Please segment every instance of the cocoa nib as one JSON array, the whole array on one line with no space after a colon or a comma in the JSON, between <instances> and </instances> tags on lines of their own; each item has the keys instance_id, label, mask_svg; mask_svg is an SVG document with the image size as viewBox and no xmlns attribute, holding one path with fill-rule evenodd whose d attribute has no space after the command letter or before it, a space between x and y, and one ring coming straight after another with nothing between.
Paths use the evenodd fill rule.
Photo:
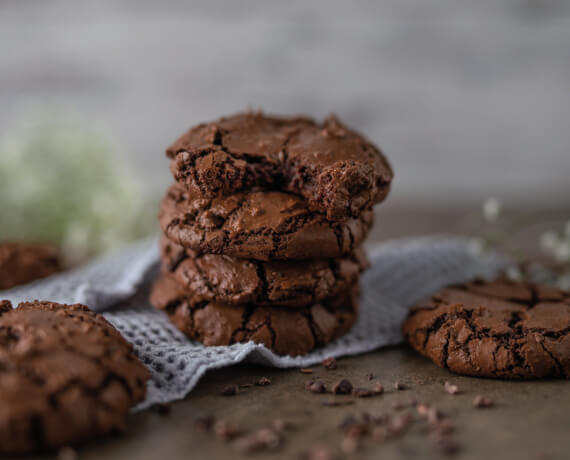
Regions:
<instances>
[{"instance_id":1,"label":"cocoa nib","mask_svg":"<svg viewBox=\"0 0 570 460\"><path fill-rule=\"evenodd\" d=\"M333 357L329 357L322 361L322 366L326 368L328 370L333 370L337 368L337 360Z\"/></svg>"},{"instance_id":2,"label":"cocoa nib","mask_svg":"<svg viewBox=\"0 0 570 460\"><path fill-rule=\"evenodd\" d=\"M220 395L225 396L232 396L236 395L239 391L239 388L237 384L228 384L221 389Z\"/></svg>"}]
</instances>

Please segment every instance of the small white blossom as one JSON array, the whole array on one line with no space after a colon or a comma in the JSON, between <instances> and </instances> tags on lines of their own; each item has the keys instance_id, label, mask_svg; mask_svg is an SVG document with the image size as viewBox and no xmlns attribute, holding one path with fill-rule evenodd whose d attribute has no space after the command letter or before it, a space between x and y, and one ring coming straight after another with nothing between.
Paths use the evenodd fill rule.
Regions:
<instances>
[{"instance_id":1,"label":"small white blossom","mask_svg":"<svg viewBox=\"0 0 570 460\"><path fill-rule=\"evenodd\" d=\"M507 268L506 274L509 279L513 281L521 281L523 277L522 274L521 270L516 266L511 266Z\"/></svg>"},{"instance_id":2,"label":"small white blossom","mask_svg":"<svg viewBox=\"0 0 570 460\"><path fill-rule=\"evenodd\" d=\"M489 198L484 202L483 207L483 215L485 219L489 222L493 222L497 220L501 213L502 209L502 204L498 199L494 198Z\"/></svg>"},{"instance_id":3,"label":"small white blossom","mask_svg":"<svg viewBox=\"0 0 570 460\"><path fill-rule=\"evenodd\" d=\"M472 238L468 243L467 249L469 254L473 256L478 256L482 254L485 248L485 243L483 239L479 238Z\"/></svg>"},{"instance_id":4,"label":"small white blossom","mask_svg":"<svg viewBox=\"0 0 570 460\"><path fill-rule=\"evenodd\" d=\"M558 246L559 246L560 240L559 236L555 233L551 231L547 231L540 235L540 245L542 249L546 252L551 252L555 251Z\"/></svg>"}]
</instances>

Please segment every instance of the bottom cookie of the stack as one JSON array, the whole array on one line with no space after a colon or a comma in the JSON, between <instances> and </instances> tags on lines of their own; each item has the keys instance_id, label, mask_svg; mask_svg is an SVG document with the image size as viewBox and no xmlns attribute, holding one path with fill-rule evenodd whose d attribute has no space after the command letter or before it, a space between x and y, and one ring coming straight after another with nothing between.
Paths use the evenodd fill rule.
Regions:
<instances>
[{"instance_id":1,"label":"bottom cookie of the stack","mask_svg":"<svg viewBox=\"0 0 570 460\"><path fill-rule=\"evenodd\" d=\"M166 312L173 323L190 338L197 340L208 346L230 345L234 343L252 341L262 344L278 354L295 356L305 354L347 333L357 320L359 289L357 284L344 294L312 306L298 309L257 306L253 304L234 306L219 303L193 300L192 293L181 286L171 277L167 276L160 279L154 284L150 298L151 303L157 308Z\"/></svg>"}]
</instances>

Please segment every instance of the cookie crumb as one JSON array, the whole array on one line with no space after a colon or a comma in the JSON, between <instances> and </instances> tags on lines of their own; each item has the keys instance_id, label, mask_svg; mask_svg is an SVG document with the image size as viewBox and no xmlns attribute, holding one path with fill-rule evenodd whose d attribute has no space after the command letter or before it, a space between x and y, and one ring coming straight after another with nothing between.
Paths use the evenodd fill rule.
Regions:
<instances>
[{"instance_id":1,"label":"cookie crumb","mask_svg":"<svg viewBox=\"0 0 570 460\"><path fill-rule=\"evenodd\" d=\"M225 396L233 396L239 393L239 388L237 384L228 384L221 389L220 395Z\"/></svg>"},{"instance_id":2,"label":"cookie crumb","mask_svg":"<svg viewBox=\"0 0 570 460\"><path fill-rule=\"evenodd\" d=\"M257 386L266 386L271 384L272 383L270 379L270 378L263 376L265 377L261 377L256 383Z\"/></svg>"},{"instance_id":3,"label":"cookie crumb","mask_svg":"<svg viewBox=\"0 0 570 460\"><path fill-rule=\"evenodd\" d=\"M305 387L308 391L315 393L324 393L326 392L326 388L325 384L321 381L320 380L317 380L313 381L308 381Z\"/></svg>"},{"instance_id":4,"label":"cookie crumb","mask_svg":"<svg viewBox=\"0 0 570 460\"><path fill-rule=\"evenodd\" d=\"M332 387L332 392L336 394L349 394L351 393L353 389L353 385L350 381L346 379L343 379L338 382Z\"/></svg>"},{"instance_id":5,"label":"cookie crumb","mask_svg":"<svg viewBox=\"0 0 570 460\"><path fill-rule=\"evenodd\" d=\"M473 406L476 408L489 408L494 407L495 404L494 401L481 395L479 395L474 398L473 402Z\"/></svg>"},{"instance_id":6,"label":"cookie crumb","mask_svg":"<svg viewBox=\"0 0 570 460\"><path fill-rule=\"evenodd\" d=\"M337 360L333 357L329 357L322 361L322 366L326 368L325 369L329 370L333 370L337 368Z\"/></svg>"},{"instance_id":7,"label":"cookie crumb","mask_svg":"<svg viewBox=\"0 0 570 460\"><path fill-rule=\"evenodd\" d=\"M448 381L447 380L444 384L444 388L447 394L454 395L458 393L459 391L459 389L457 385L455 385Z\"/></svg>"},{"instance_id":8,"label":"cookie crumb","mask_svg":"<svg viewBox=\"0 0 570 460\"><path fill-rule=\"evenodd\" d=\"M234 447L239 451L243 453L249 453L264 450L276 450L280 445L280 437L272 428L262 428L252 433L238 438L234 442Z\"/></svg>"}]
</instances>

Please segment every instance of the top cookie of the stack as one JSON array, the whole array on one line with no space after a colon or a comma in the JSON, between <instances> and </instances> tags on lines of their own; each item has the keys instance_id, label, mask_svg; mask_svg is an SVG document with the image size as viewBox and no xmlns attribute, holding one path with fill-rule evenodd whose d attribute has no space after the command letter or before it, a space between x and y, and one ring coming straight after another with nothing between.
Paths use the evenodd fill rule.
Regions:
<instances>
[{"instance_id":1,"label":"top cookie of the stack","mask_svg":"<svg viewBox=\"0 0 570 460\"><path fill-rule=\"evenodd\" d=\"M304 117L281 118L252 112L238 114L212 122L195 126L177 140L166 152L171 161L171 170L176 180L204 198L227 195L259 187L270 190L290 192L304 197L310 210L324 214L329 221L342 221L357 217L387 196L393 175L392 169L381 151L362 136L345 126L335 116L330 116L321 124Z\"/></svg>"}]
</instances>

